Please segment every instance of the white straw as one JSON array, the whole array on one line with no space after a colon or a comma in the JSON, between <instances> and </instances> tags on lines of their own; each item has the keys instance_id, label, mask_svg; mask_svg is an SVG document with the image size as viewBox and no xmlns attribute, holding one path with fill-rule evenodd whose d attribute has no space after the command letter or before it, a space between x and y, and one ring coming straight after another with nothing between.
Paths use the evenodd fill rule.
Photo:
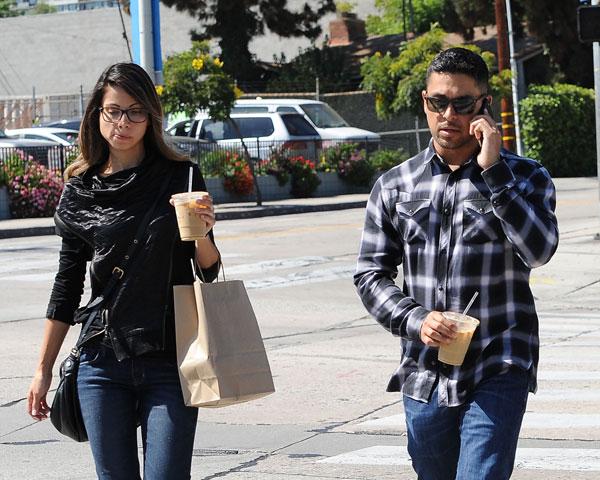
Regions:
<instances>
[{"instance_id":1,"label":"white straw","mask_svg":"<svg viewBox=\"0 0 600 480\"><path fill-rule=\"evenodd\" d=\"M193 167L190 167L189 169L188 186L188 192L191 192L192 190L193 169Z\"/></svg>"},{"instance_id":2,"label":"white straw","mask_svg":"<svg viewBox=\"0 0 600 480\"><path fill-rule=\"evenodd\" d=\"M465 315L472 305L480 292L476 291L468 304L463 312L463 315Z\"/></svg>"}]
</instances>

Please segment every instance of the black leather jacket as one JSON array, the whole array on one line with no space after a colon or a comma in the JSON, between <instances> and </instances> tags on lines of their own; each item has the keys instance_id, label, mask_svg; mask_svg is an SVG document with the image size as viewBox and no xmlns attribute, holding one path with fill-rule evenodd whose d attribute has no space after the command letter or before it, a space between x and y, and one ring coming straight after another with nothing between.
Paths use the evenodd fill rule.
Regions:
<instances>
[{"instance_id":1,"label":"black leather jacket","mask_svg":"<svg viewBox=\"0 0 600 480\"><path fill-rule=\"evenodd\" d=\"M57 233L64 238L60 264L47 313L48 317L72 323L74 309L78 306L81 296L86 261L90 261L90 277L93 299L102 293L114 267L119 265L130 245L140 223L161 190L162 182L169 182L167 189L158 202L140 246L131 261L128 269L107 303L108 309L103 322L98 321L88 329L88 336L106 335L119 360L151 352L174 351L174 335L172 285L194 283L190 259L194 258L194 242L182 242L179 236L174 208L169 204L170 195L187 190L189 170L193 167L193 190L207 190L198 168L190 162L177 162L148 157L140 166L105 177L99 177L96 169L90 169L81 176L74 177L66 184L55 215ZM202 271L207 281L213 281L218 272L218 264Z\"/></svg>"}]
</instances>

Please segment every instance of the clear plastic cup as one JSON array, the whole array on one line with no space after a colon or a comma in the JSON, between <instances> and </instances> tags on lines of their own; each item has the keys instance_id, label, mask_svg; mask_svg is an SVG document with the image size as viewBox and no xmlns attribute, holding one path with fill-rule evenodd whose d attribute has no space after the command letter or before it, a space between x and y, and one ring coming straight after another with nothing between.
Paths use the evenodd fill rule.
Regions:
<instances>
[{"instance_id":1,"label":"clear plastic cup","mask_svg":"<svg viewBox=\"0 0 600 480\"><path fill-rule=\"evenodd\" d=\"M201 216L194 211L200 206L196 204L196 200L205 197L209 193L202 191L195 192L187 192L175 194L172 197L175 207L179 230L181 239L185 241L197 240L205 237L209 230L207 223L203 220Z\"/></svg>"},{"instance_id":2,"label":"clear plastic cup","mask_svg":"<svg viewBox=\"0 0 600 480\"><path fill-rule=\"evenodd\" d=\"M480 323L478 319L460 313L452 312L443 312L443 316L447 319L452 321L457 328L457 337L449 344L441 344L438 351L438 360L449 365L460 366L463 362L474 332Z\"/></svg>"}]
</instances>

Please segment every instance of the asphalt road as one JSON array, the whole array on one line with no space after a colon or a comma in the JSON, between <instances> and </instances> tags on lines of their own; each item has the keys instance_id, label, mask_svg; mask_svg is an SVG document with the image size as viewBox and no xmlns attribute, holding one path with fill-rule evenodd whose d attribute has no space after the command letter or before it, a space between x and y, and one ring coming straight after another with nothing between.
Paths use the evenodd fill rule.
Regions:
<instances>
[{"instance_id":1,"label":"asphalt road","mask_svg":"<svg viewBox=\"0 0 600 480\"><path fill-rule=\"evenodd\" d=\"M386 383L400 357L398 342L368 317L356 295L351 281L364 213L360 209L219 222L214 231L224 258L226 277L244 280L258 317L272 367L277 393L255 402L222 409L201 409L193 462L193 479L415 479L406 452L405 428L398 395L385 393ZM593 179L557 180L561 245L553 261L533 272L532 283L539 311L542 344L538 393L530 398L519 445L515 479L600 479L600 242L592 238L600 229L597 180ZM46 304L58 258L59 242L55 236L0 240L0 479L95 479L89 446L72 442L54 431L49 422L35 423L25 413L24 397L36 362ZM64 355L77 334L73 328L64 346Z\"/></svg>"}]
</instances>

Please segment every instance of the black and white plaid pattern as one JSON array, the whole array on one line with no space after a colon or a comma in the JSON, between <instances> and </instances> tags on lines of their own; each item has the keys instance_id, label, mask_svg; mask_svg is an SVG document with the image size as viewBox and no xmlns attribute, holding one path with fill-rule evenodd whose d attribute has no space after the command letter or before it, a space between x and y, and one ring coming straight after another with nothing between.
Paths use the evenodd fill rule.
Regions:
<instances>
[{"instance_id":1,"label":"black and white plaid pattern","mask_svg":"<svg viewBox=\"0 0 600 480\"><path fill-rule=\"evenodd\" d=\"M431 145L423 152L387 172L378 179L370 195L354 281L363 303L378 322L393 334L401 337L402 359L388 386L388 391L399 391L415 400L428 401L439 375L439 405L454 406L462 404L469 393L482 379L504 371L514 365L530 371L530 391L536 391L536 374L539 352L538 321L529 282L530 270L549 261L558 246L558 231L555 213L555 189L547 170L538 163L503 150L499 162L483 172L474 158L453 172L439 158ZM453 367L437 361L437 348L426 347L419 338L420 327L429 311L462 311L476 290L480 295L468 313L481 320L462 367ZM403 284L400 288L394 281L402 264Z\"/></svg>"}]
</instances>

